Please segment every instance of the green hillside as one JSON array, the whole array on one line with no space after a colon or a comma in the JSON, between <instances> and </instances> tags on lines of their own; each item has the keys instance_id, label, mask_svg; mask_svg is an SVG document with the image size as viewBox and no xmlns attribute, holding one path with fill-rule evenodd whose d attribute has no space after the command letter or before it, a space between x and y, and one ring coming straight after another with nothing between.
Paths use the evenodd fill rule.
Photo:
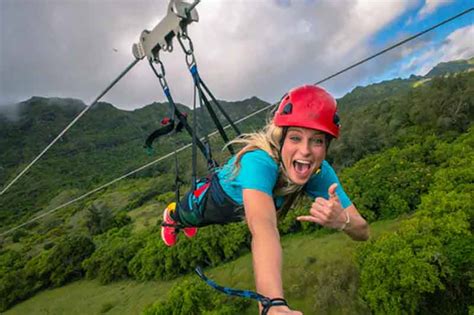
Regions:
<instances>
[{"instance_id":1,"label":"green hillside","mask_svg":"<svg viewBox=\"0 0 474 315\"><path fill-rule=\"evenodd\" d=\"M285 256L284 282L289 303L309 314L467 314L473 306L472 266L474 262L473 212L474 170L474 73L462 71L455 75L434 77L415 88L414 83L423 78L396 79L356 89L339 100L343 136L331 144L328 159L336 168L345 190L371 225L373 236L369 242L355 243L340 233L331 232L316 225L294 221L297 216L306 213L311 200L301 199L279 224ZM245 223L202 228L193 240L181 238L176 246L168 249L160 240L159 220L163 209L174 197L174 181L173 160L169 159L11 233L0 240L0 313L70 313L219 314L253 314L255 309L253 304L217 293L192 275L195 265L202 265L218 283L247 289L254 287L249 251L250 235ZM42 214L106 182L157 158L190 140L186 133L160 139L154 156L148 156L142 149L144 139L166 113L167 104L154 104L132 112L118 110L110 104L101 103L93 109L18 183L0 199L0 227L4 231L36 214ZM16 121L0 116L1 180L10 179L58 133L85 106L79 100L47 99L34 97L20 105L22 112ZM255 109L268 105L255 97L244 101L224 104L234 118L245 116ZM187 181L190 176L190 150L179 154L181 177ZM254 130L263 124L266 112L242 124L243 131ZM212 141L217 160L224 161L229 155L217 149L223 142L215 137ZM200 173L205 174L204 162L200 161Z\"/></svg>"},{"instance_id":2,"label":"green hillside","mask_svg":"<svg viewBox=\"0 0 474 315\"><path fill-rule=\"evenodd\" d=\"M167 104L154 104L132 111L120 110L107 103L99 103L80 120L47 153L30 171L3 196L0 208L0 227L23 220L42 208L47 207L51 199L68 189L85 192L129 172L170 152L174 149L190 142L191 138L184 131L171 138L160 139L155 145L155 152L151 157L143 148L145 140L151 132L160 127L160 120L164 117L169 116ZM35 97L19 104L19 119L14 121L0 115L0 134L0 147L7 149L0 151L0 182L6 183L10 181L53 140L56 136L85 106L81 101L66 99L49 99ZM239 118L268 104L256 98L236 102L227 102L222 105L233 119ZM170 159L137 175L141 177L147 177L166 174L173 164ZM248 131L257 128L265 114L247 120L243 130ZM206 127L200 134L208 133L213 125L209 122L210 118L199 114L201 125ZM178 104L181 111L190 112L188 108ZM218 155L220 150L216 147L215 151ZM184 174L182 178L190 178Z\"/></svg>"},{"instance_id":3,"label":"green hillside","mask_svg":"<svg viewBox=\"0 0 474 315\"><path fill-rule=\"evenodd\" d=\"M313 233L288 237L283 240L284 256L284 280L289 299L294 306L308 314L319 314L336 312L340 314L365 314L367 310L362 303L358 302L354 292L357 285L357 272L347 263L354 260L355 243L341 234L333 234L322 236ZM169 281L138 282L130 281L120 281L104 286L94 280L81 280L62 287L45 291L5 312L5 315L26 314L82 314L140 314L145 307L157 301L164 301L171 287L187 280L197 278L195 273ZM209 269L205 272L216 281L229 286L245 289L254 287L250 254L246 254L239 258L219 267ZM389 221L378 222L372 226L372 236L378 237L382 234L395 230L399 223L393 219ZM255 314L256 304L252 303L246 309L246 313ZM340 266L339 274L326 274L335 265ZM302 265L306 270L305 274L300 272ZM304 296L313 296L312 300L306 300ZM354 308L359 308L359 312L355 312ZM341 279L333 278L340 275Z\"/></svg>"}]
</instances>

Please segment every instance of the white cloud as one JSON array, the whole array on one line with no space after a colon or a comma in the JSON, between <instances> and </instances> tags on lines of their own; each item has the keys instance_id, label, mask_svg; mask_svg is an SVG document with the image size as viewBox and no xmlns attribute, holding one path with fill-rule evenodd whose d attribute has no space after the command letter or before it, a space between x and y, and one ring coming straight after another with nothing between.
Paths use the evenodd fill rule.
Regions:
<instances>
[{"instance_id":1,"label":"white cloud","mask_svg":"<svg viewBox=\"0 0 474 315\"><path fill-rule=\"evenodd\" d=\"M206 17L203 4L202 22L191 33L197 35L195 46L210 48L198 56L201 63L201 68L206 78L211 81L218 94L228 99L238 99L244 96L256 95L271 101L278 99L283 92L295 85L303 83L312 83L371 53L370 40L375 34L400 16L413 4L409 2L401 1L380 2L354 1L325 2L313 1L294 1L286 6L278 6L269 1L244 1L222 2L226 5L216 6L212 16ZM362 73L355 71L339 80L341 90L353 84L353 75ZM214 58L206 57L210 53ZM224 19L226 23L218 23Z\"/></svg>"},{"instance_id":2,"label":"white cloud","mask_svg":"<svg viewBox=\"0 0 474 315\"><path fill-rule=\"evenodd\" d=\"M456 30L449 34L440 46L435 47L431 47L420 55L419 55L412 58L402 67L408 71L413 71L419 75L424 75L430 71L434 66L441 62L470 58L474 56L474 25L470 25Z\"/></svg>"},{"instance_id":3,"label":"white cloud","mask_svg":"<svg viewBox=\"0 0 474 315\"><path fill-rule=\"evenodd\" d=\"M356 47L370 40L375 34L404 13L412 4L406 1L395 1L391 2L381 1L354 1L352 7L349 7L348 15L344 17L343 23L337 27L336 39L332 42L339 47L341 53L347 54Z\"/></svg>"},{"instance_id":4,"label":"white cloud","mask_svg":"<svg viewBox=\"0 0 474 315\"><path fill-rule=\"evenodd\" d=\"M431 14L439 8L439 7L447 5L453 2L453 0L425 0L425 2L423 6L418 13L417 18L420 20Z\"/></svg>"},{"instance_id":5,"label":"white cloud","mask_svg":"<svg viewBox=\"0 0 474 315\"><path fill-rule=\"evenodd\" d=\"M275 101L288 89L301 83L312 83L374 52L370 42L374 36L417 3L413 1L358 1L350 0L328 1L294 1L206 0L197 5L201 21L189 26L189 33L193 41L199 68L204 80L219 99L236 100L255 95L269 101ZM166 4L162 1L146 0L91 1L34 0L24 1L2 0L0 23L1 37L0 102L24 100L32 95L74 97L90 103L132 60L131 47L143 29L152 29L165 13ZM141 61L104 99L123 108L133 108L164 99L158 83L146 62ZM175 54L161 54L167 68L167 78L176 101L190 105L192 97L192 83L179 45L175 43ZM392 60L400 60L401 52L394 52L372 61L324 85L336 94L346 91L365 78L383 73Z\"/></svg>"}]
</instances>

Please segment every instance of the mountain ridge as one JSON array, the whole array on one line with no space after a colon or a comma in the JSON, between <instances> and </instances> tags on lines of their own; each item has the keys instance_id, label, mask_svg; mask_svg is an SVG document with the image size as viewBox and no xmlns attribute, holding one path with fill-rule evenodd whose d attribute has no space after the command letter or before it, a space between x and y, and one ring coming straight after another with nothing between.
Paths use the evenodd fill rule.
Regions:
<instances>
[{"instance_id":1,"label":"mountain ridge","mask_svg":"<svg viewBox=\"0 0 474 315\"><path fill-rule=\"evenodd\" d=\"M12 194L6 196L8 207L25 214L32 208L39 209L62 188L55 183L63 180L65 185L85 187L110 180L116 176L151 161L142 148L145 140L152 131L160 127L161 118L169 115L167 103L155 102L141 108L129 111L119 109L106 102L99 102L95 108L91 108L92 114L86 115L54 145L30 172L11 188ZM29 163L86 105L81 100L73 99L33 97L24 102L25 111L18 122L0 123L0 184L5 185ZM332 150L335 154L332 158L336 166L347 166L369 152L376 151L389 143L378 135L368 145L356 147L345 139L364 130L352 121L358 115L365 115L362 111L383 106L389 100L396 102L411 92L414 82L419 81L419 77L413 76L407 79L394 79L364 87L358 87L338 100L344 131L340 140L335 143ZM241 101L233 102L222 101L222 105L234 121L270 104L256 97L251 97ZM171 138L161 139L155 144L155 151L159 154L169 153L178 145L184 145L190 142L190 136L183 132ZM259 129L268 118L268 113L264 112L245 121L240 126L243 132L249 132ZM200 135L214 130L213 124L209 117L205 116L198 118L202 129ZM39 198L35 201L29 187L30 181L34 181ZM192 109L177 103L179 109L188 113L190 123L193 116ZM156 167L154 171L160 174L170 169L171 165ZM397 125L405 117L393 118L391 124ZM346 153L347 147L354 151L349 158ZM53 180L48 178L49 174L58 174ZM0 212L7 215L4 208L0 206ZM221 114L219 114L220 121L226 125ZM21 205L23 201L29 201L26 205ZM85 164L90 159L93 163Z\"/></svg>"},{"instance_id":2,"label":"mountain ridge","mask_svg":"<svg viewBox=\"0 0 474 315\"><path fill-rule=\"evenodd\" d=\"M394 92L393 90L397 85L409 82L414 83L421 80L446 75L470 71L474 71L474 56L468 59L457 60L446 62L442 62L433 67L425 76L413 75L406 79L400 78L395 78L375 83L370 84L366 86L357 86L340 98L339 100L344 100L344 107L347 103L351 103L359 98L359 95L369 88L373 88L381 86L392 88L392 90L372 94L371 97L378 99L382 98L387 93ZM70 106L75 107L78 112L87 106L82 99L71 98L33 96L26 100L12 105L20 108L19 110L24 114L25 109L29 109L39 103L43 106ZM167 106L168 102L153 102L131 110L121 109L108 102L100 101L90 110L100 107L109 106L123 112L139 112L144 109L156 106ZM251 96L240 100L229 101L223 100L217 100L227 108L230 104L235 105L252 102L261 103L261 102L269 104L255 96ZM191 107L177 102L177 107L186 112L191 111ZM8 119L8 118L0 109L0 119Z\"/></svg>"}]
</instances>

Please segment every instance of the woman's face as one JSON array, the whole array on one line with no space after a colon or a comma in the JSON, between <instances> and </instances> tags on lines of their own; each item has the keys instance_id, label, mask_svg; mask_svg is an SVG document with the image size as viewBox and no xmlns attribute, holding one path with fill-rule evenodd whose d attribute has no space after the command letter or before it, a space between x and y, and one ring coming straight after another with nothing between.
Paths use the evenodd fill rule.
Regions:
<instances>
[{"instance_id":1,"label":"woman's face","mask_svg":"<svg viewBox=\"0 0 474 315\"><path fill-rule=\"evenodd\" d=\"M311 129L296 127L290 127L283 144L282 153L282 158L284 166L286 169L289 177L292 182L299 185L303 185L308 181L311 176L320 166L325 157L326 151L326 139L325 134L319 131Z\"/></svg>"}]
</instances>

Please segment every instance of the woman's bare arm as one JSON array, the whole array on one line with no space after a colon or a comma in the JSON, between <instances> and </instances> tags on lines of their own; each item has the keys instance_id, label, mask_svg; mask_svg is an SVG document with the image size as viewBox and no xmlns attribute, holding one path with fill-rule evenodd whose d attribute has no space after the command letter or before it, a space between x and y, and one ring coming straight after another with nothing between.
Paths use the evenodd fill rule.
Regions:
<instances>
[{"instance_id":1,"label":"woman's bare arm","mask_svg":"<svg viewBox=\"0 0 474 315\"><path fill-rule=\"evenodd\" d=\"M249 189L243 189L243 199L245 210L246 220L252 236L252 252L255 280L257 292L269 298L284 298L281 274L282 256L279 233L277 227L277 223L276 212L273 200L270 196L260 191ZM292 311L286 306L277 306L270 308L269 314L286 314L297 315L302 313L296 311Z\"/></svg>"}]
</instances>

